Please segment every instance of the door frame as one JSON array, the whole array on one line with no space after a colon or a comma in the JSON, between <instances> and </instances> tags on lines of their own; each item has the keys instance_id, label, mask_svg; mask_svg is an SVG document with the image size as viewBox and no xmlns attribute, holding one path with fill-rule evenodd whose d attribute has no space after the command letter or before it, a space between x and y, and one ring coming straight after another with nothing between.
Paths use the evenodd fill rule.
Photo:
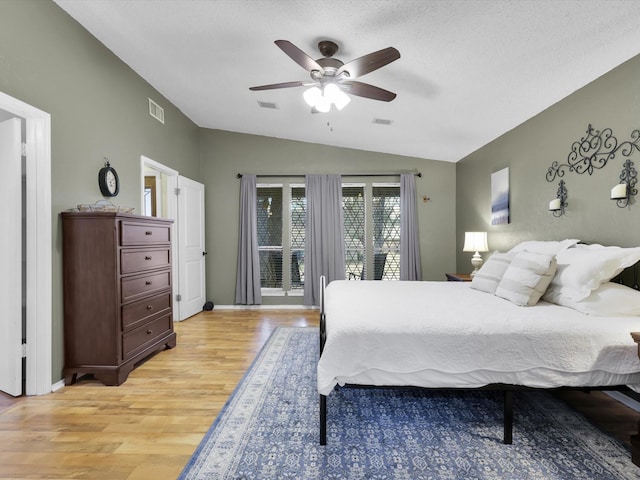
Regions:
<instances>
[{"instance_id":1,"label":"door frame","mask_svg":"<svg viewBox=\"0 0 640 480\"><path fill-rule=\"evenodd\" d=\"M51 180L51 119L50 114L0 92L0 108L26 121L26 273L26 339L26 395L43 395L52 392L52 223Z\"/></svg>"},{"instance_id":2,"label":"door frame","mask_svg":"<svg viewBox=\"0 0 640 480\"><path fill-rule=\"evenodd\" d=\"M178 207L177 196L175 193L179 172L156 161L141 154L140 159L141 166L140 185L140 213L144 214L144 208L145 172L147 168L153 169L167 176L166 186L158 186L156 191L166 199L167 214L167 218L173 219L174 223L172 229L172 283L173 317L174 322L180 321L179 309L180 307L179 302L176 301L176 297L179 292L179 275L178 232L177 216L178 212Z\"/></svg>"}]
</instances>

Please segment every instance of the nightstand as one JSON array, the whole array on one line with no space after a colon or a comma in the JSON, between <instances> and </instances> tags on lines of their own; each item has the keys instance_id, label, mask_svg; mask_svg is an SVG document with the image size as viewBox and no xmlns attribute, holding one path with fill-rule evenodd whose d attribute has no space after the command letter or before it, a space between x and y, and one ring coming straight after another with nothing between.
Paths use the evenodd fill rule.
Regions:
<instances>
[{"instance_id":1,"label":"nightstand","mask_svg":"<svg viewBox=\"0 0 640 480\"><path fill-rule=\"evenodd\" d=\"M472 280L472 279L470 274L456 273L445 273L447 280L448 281L469 282Z\"/></svg>"}]
</instances>

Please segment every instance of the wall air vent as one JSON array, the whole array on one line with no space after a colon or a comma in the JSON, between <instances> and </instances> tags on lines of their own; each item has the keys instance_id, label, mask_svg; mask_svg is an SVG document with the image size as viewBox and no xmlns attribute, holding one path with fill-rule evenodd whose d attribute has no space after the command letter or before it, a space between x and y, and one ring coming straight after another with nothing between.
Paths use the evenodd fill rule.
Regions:
<instances>
[{"instance_id":1,"label":"wall air vent","mask_svg":"<svg viewBox=\"0 0 640 480\"><path fill-rule=\"evenodd\" d=\"M372 123L382 125L389 125L393 123L393 121L388 119L386 119L374 118Z\"/></svg>"},{"instance_id":2,"label":"wall air vent","mask_svg":"<svg viewBox=\"0 0 640 480\"><path fill-rule=\"evenodd\" d=\"M260 108L273 109L278 109L278 108L277 104L273 102L269 102L261 101L258 100L258 105L259 103Z\"/></svg>"},{"instance_id":3,"label":"wall air vent","mask_svg":"<svg viewBox=\"0 0 640 480\"><path fill-rule=\"evenodd\" d=\"M163 124L165 123L164 118L164 109L161 107L151 99L149 97L149 111L150 115L159 121Z\"/></svg>"}]
</instances>

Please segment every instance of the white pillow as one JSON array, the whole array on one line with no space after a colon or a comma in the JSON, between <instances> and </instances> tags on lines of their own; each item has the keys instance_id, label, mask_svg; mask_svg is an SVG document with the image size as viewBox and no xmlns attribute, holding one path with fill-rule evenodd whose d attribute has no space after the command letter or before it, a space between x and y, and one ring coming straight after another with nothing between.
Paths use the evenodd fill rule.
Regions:
<instances>
[{"instance_id":1,"label":"white pillow","mask_svg":"<svg viewBox=\"0 0 640 480\"><path fill-rule=\"evenodd\" d=\"M508 253L518 253L524 251L528 251L543 254L552 255L578 244L580 240L576 239L567 239L560 241L524 241L513 247Z\"/></svg>"},{"instance_id":2,"label":"white pillow","mask_svg":"<svg viewBox=\"0 0 640 480\"><path fill-rule=\"evenodd\" d=\"M487 260L478 271L472 280L470 286L475 289L489 293L494 294L499 283L515 255L516 254L502 253L496 251Z\"/></svg>"},{"instance_id":3,"label":"white pillow","mask_svg":"<svg viewBox=\"0 0 640 480\"><path fill-rule=\"evenodd\" d=\"M497 287L495 294L510 301L515 304L523 306L532 306L536 304L545 292L556 271L556 256L525 251L516 254L503 276Z\"/></svg>"},{"instance_id":4,"label":"white pillow","mask_svg":"<svg viewBox=\"0 0 640 480\"><path fill-rule=\"evenodd\" d=\"M596 244L591 245L578 245L574 248L563 250L557 254L558 269L545 296L545 300L555 304L560 295L570 300L577 301L583 300L601 285L617 275L624 269L640 261L640 247L631 248L611 247L606 247Z\"/></svg>"},{"instance_id":5,"label":"white pillow","mask_svg":"<svg viewBox=\"0 0 640 480\"><path fill-rule=\"evenodd\" d=\"M594 291L586 298L577 302L571 300L564 296L560 295L557 299L556 304L572 308L587 315L600 316L640 316L640 292L629 287L615 283L607 282Z\"/></svg>"}]
</instances>

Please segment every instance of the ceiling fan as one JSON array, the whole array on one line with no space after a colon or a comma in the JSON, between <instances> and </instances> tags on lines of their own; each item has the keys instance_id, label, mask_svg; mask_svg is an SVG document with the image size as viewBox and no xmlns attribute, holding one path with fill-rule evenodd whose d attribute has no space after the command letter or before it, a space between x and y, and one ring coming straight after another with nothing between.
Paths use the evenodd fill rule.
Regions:
<instances>
[{"instance_id":1,"label":"ceiling fan","mask_svg":"<svg viewBox=\"0 0 640 480\"><path fill-rule=\"evenodd\" d=\"M308 104L313 107L313 111L328 112L332 103L340 110L351 100L346 93L370 99L389 102L395 98L396 94L387 90L365 83L353 80L380 68L400 58L400 54L397 49L390 47L368 54L346 63L332 56L338 51L338 45L332 41L326 40L318 42L318 47L323 57L317 60L313 59L300 49L287 40L276 40L274 43L310 74L311 81L297 81L250 87L251 91L256 91L306 86L311 88L305 92L304 97Z\"/></svg>"}]
</instances>

